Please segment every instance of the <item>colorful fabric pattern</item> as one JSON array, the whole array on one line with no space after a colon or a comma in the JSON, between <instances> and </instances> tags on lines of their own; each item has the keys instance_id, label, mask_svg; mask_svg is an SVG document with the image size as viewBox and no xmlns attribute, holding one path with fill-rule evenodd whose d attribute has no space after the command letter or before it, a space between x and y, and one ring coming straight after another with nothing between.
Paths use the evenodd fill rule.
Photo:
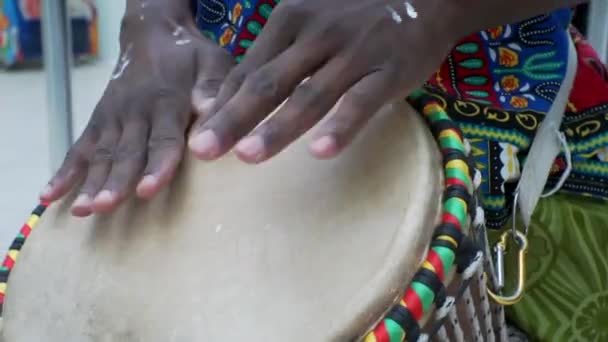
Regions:
<instances>
[{"instance_id":1,"label":"colorful fabric pattern","mask_svg":"<svg viewBox=\"0 0 608 342\"><path fill-rule=\"evenodd\" d=\"M280 0L199 0L196 18L197 23L205 35L232 53L235 57L237 61L240 61L257 36L261 33L263 27L267 21L273 8L278 4Z\"/></svg>"},{"instance_id":2,"label":"colorful fabric pattern","mask_svg":"<svg viewBox=\"0 0 608 342\"><path fill-rule=\"evenodd\" d=\"M26 62L39 61L42 57L42 44L40 16L41 12L41 0L0 0L0 64L7 66L12 66ZM88 57L97 55L98 45L97 18L97 11L93 0L67 0L69 14L71 19L71 27L74 55L78 58Z\"/></svg>"}]
</instances>

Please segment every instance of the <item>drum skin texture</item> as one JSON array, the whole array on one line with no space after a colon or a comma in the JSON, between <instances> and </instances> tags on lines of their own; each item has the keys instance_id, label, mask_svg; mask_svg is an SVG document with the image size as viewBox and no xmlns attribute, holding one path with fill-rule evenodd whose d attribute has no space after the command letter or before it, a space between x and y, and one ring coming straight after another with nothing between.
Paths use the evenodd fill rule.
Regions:
<instances>
[{"instance_id":1,"label":"drum skin texture","mask_svg":"<svg viewBox=\"0 0 608 342\"><path fill-rule=\"evenodd\" d=\"M82 342L307 341L353 341L364 335L401 295L421 263L439 217L443 185L441 158L436 144L422 118L405 103L389 105L375 115L352 145L334 160L319 161L311 157L307 149L308 135L271 160L256 167L244 164L231 155L216 162L204 163L187 157L173 185L151 202L132 200L112 215L80 219L69 216L69 200L51 205L28 240L9 279L2 331L2 342Z\"/></svg>"}]
</instances>

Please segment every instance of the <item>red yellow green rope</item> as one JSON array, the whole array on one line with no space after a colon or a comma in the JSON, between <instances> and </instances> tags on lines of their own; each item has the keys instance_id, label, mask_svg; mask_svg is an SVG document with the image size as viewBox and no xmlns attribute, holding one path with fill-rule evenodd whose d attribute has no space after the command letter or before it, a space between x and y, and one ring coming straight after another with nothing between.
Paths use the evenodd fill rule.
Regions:
<instances>
[{"instance_id":1,"label":"red yellow green rope","mask_svg":"<svg viewBox=\"0 0 608 342\"><path fill-rule=\"evenodd\" d=\"M48 206L48 203L40 203L34 210L27 221L22 227L17 237L13 241L0 269L0 318L2 313L2 309L4 304L7 286L8 278L18 258L21 249L34 228L35 228L40 219L40 218Z\"/></svg>"},{"instance_id":2,"label":"red yellow green rope","mask_svg":"<svg viewBox=\"0 0 608 342\"><path fill-rule=\"evenodd\" d=\"M419 323L443 295L445 278L455 265L456 256L463 237L466 233L469 217L469 205L466 198L472 196L474 189L471 169L466 160L466 150L462 133L438 102L420 90L409 97L409 101L422 112L430 125L441 150L444 160L446 196L444 198L442 220L436 231L429 251L424 262L401 299L365 338L365 342L399 342L407 340L416 341L420 335L420 328Z\"/></svg>"}]
</instances>

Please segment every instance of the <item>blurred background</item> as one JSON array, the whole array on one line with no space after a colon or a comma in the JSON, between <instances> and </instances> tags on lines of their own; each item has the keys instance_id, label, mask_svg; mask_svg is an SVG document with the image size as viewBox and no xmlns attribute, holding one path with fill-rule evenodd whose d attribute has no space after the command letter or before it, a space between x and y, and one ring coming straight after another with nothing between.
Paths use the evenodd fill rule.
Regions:
<instances>
[{"instance_id":1,"label":"blurred background","mask_svg":"<svg viewBox=\"0 0 608 342\"><path fill-rule=\"evenodd\" d=\"M37 203L37 195L60 162L62 157L73 138L79 135L105 87L119 53L118 38L120 23L126 0L0 0L0 223L0 253L5 251L30 212ZM589 5L581 6L577 10L574 22L603 56L608 59L608 0L595 0Z\"/></svg>"},{"instance_id":2,"label":"blurred background","mask_svg":"<svg viewBox=\"0 0 608 342\"><path fill-rule=\"evenodd\" d=\"M57 162L57 155L63 153L66 127L71 126L71 137L77 137L101 95L108 81L119 52L118 38L120 23L127 0L0 0L0 252L4 252L37 202L37 195L48 180ZM71 37L70 43L74 58L71 70L72 109L70 115L62 114L61 98L57 103L50 98L60 95L63 82L54 57L45 66L44 43L48 40L52 51L61 56L63 51L58 51L56 38L47 36L40 18L49 13L54 16L47 22L54 26L52 34L65 35L58 26L62 14L57 12L57 5L49 10L47 6L63 3ZM71 117L71 125L64 121ZM46 83L55 83L51 89Z\"/></svg>"}]
</instances>

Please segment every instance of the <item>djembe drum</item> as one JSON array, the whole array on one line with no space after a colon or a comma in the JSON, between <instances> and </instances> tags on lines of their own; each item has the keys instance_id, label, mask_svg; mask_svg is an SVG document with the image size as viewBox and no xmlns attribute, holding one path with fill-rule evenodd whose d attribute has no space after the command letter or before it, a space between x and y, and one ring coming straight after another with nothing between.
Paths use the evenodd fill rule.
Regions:
<instances>
[{"instance_id":1,"label":"djembe drum","mask_svg":"<svg viewBox=\"0 0 608 342\"><path fill-rule=\"evenodd\" d=\"M388 105L371 120L359 137L340 157L330 161L317 161L308 155L305 136L271 161L255 167L247 166L231 156L211 164L186 160L174 184L151 203L132 200L113 215L79 219L70 216L67 209L71 199L52 205L30 234L47 205L39 205L13 245L1 272L6 290L1 337L7 342L170 341L392 341L428 339L462 341L506 341L502 309L493 305L486 294L484 273L492 270L483 260L485 239L475 197L475 171L468 163L466 141L438 104L421 94L415 98L423 116L404 102Z\"/></svg>"}]
</instances>

